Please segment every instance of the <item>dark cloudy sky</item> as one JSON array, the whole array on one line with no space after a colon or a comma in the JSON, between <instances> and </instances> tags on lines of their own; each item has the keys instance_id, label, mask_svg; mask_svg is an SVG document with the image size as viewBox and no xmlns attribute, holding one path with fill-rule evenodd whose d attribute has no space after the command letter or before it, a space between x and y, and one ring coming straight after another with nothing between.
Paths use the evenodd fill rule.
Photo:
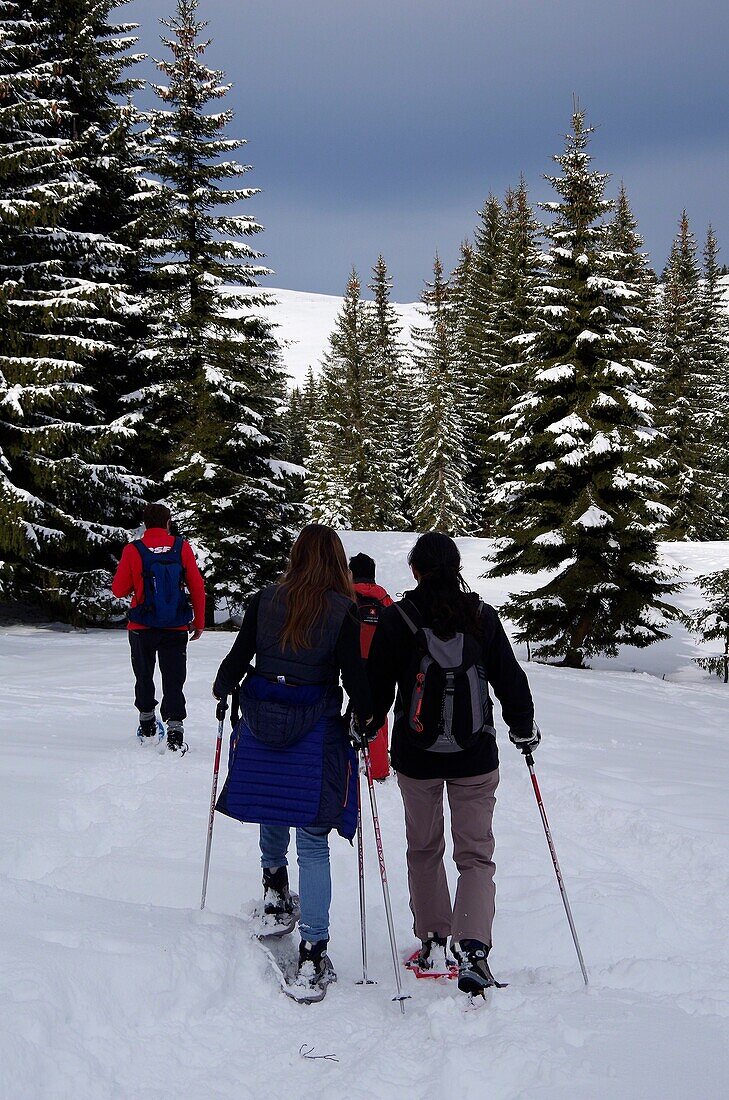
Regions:
<instances>
[{"instance_id":1,"label":"dark cloudy sky","mask_svg":"<svg viewBox=\"0 0 729 1100\"><path fill-rule=\"evenodd\" d=\"M272 286L339 294L353 263L364 276L382 250L395 278L396 299L417 298L437 248L448 265L454 262L459 241L473 229L474 213L490 190L500 193L524 171L534 200L551 197L541 174L550 170L550 156L560 149L575 91L598 130L592 143L596 166L625 181L655 266L663 267L681 209L685 206L699 238L712 220L723 246L722 259L729 264L729 5L719 0L382 0L200 0L200 12L209 22L209 62L223 69L234 85L229 99L236 112L233 133L248 138L249 181L264 190L249 206L267 230L259 240L275 273ZM134 0L126 12L142 22L142 45L157 52L157 19L171 10L175 0Z\"/></svg>"}]
</instances>

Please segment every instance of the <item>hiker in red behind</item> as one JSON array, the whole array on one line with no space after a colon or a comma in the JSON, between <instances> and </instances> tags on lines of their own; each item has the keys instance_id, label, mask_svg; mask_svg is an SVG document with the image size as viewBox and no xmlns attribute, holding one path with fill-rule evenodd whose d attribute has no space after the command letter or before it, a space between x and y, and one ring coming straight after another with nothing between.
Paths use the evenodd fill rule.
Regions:
<instances>
[{"instance_id":1,"label":"hiker in red behind","mask_svg":"<svg viewBox=\"0 0 729 1100\"><path fill-rule=\"evenodd\" d=\"M362 658L367 660L381 610L394 603L385 589L375 583L376 562L366 554L360 553L350 559L349 564L356 594L361 625L360 632ZM373 779L385 780L390 773L388 750L388 726L387 719L369 745Z\"/></svg>"},{"instance_id":2,"label":"hiker in red behind","mask_svg":"<svg viewBox=\"0 0 729 1100\"><path fill-rule=\"evenodd\" d=\"M121 599L132 596L128 625L131 661L135 677L135 704L141 715L137 734L141 741L164 736L164 728L155 715L156 704L154 678L156 660L159 659L163 693L160 711L162 721L167 723L167 748L184 753L186 747L183 740L186 705L183 690L186 677L186 657L188 637L194 642L202 636L205 620L205 594L203 581L189 543L170 533L171 512L164 504L150 504L145 507L143 518L145 529L142 539L129 544L124 548L112 585L112 594Z\"/></svg>"}]
</instances>

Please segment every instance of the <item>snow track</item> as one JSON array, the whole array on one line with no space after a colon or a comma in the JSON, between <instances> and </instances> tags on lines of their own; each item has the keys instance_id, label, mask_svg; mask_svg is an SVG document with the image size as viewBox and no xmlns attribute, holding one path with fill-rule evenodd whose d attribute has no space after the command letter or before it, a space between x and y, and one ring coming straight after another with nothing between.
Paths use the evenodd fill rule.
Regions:
<instances>
[{"instance_id":1,"label":"snow track","mask_svg":"<svg viewBox=\"0 0 729 1100\"><path fill-rule=\"evenodd\" d=\"M403 970L403 983L411 996L404 1019L390 999L394 991L371 829L366 834L371 987L360 987L356 850L333 838L334 897L331 954L340 978L320 1005L298 1006L282 997L240 916L260 891L255 829L216 819L207 910L197 911L216 727L208 687L231 636L207 636L190 649L188 755L180 759L137 744L130 706L127 644L121 633L66 634L19 628L0 633L3 701L0 747L0 1094L4 1100L203 1100L284 1096L297 1100L492 1098L496 1100L714 1100L729 1092L729 958L726 911L729 894L729 694L719 684L673 684L641 673L529 668L545 742L534 757L591 978L590 989L583 987L525 766L502 734L502 780L496 814L498 897L492 970L510 985L473 1009L450 982L418 982ZM377 790L401 955L413 948L405 880L402 811L396 785L390 780ZM303 1044L339 1061L306 1060L298 1053Z\"/></svg>"}]
</instances>

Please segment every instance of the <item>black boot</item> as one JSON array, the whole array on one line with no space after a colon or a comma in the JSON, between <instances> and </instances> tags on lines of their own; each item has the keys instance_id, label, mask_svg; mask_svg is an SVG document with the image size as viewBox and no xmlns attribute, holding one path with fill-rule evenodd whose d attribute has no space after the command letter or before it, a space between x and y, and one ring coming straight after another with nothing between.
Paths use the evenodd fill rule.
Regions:
<instances>
[{"instance_id":1,"label":"black boot","mask_svg":"<svg viewBox=\"0 0 729 1100\"><path fill-rule=\"evenodd\" d=\"M158 723L154 714L150 717L140 718L137 734L141 741L158 735Z\"/></svg>"},{"instance_id":2,"label":"black boot","mask_svg":"<svg viewBox=\"0 0 729 1100\"><path fill-rule=\"evenodd\" d=\"M421 941L422 946L418 954L412 961L412 965L421 970L435 970L441 973L446 973L449 966L454 964L447 951L447 938L439 936L433 933L428 933L427 938Z\"/></svg>"},{"instance_id":3,"label":"black boot","mask_svg":"<svg viewBox=\"0 0 729 1100\"><path fill-rule=\"evenodd\" d=\"M283 866L275 868L263 868L264 914L279 919L284 920L293 913L294 908L288 881L287 866Z\"/></svg>"},{"instance_id":4,"label":"black boot","mask_svg":"<svg viewBox=\"0 0 729 1100\"><path fill-rule=\"evenodd\" d=\"M328 941L323 939L315 943L308 941L302 940L299 947L299 960L296 981L296 986L304 990L308 996L299 998L300 1000L317 1001L323 999L328 985L337 980L333 965L326 952Z\"/></svg>"},{"instance_id":5,"label":"black boot","mask_svg":"<svg viewBox=\"0 0 729 1100\"><path fill-rule=\"evenodd\" d=\"M459 990L469 994L483 994L487 989L498 985L488 965L487 958L491 947L477 940L467 939L452 943L452 948L459 965L458 984Z\"/></svg>"},{"instance_id":6,"label":"black boot","mask_svg":"<svg viewBox=\"0 0 729 1100\"><path fill-rule=\"evenodd\" d=\"M167 747L169 751L178 752L183 756L186 752L189 746L183 741L184 728L181 722L169 722L167 729Z\"/></svg>"}]
</instances>

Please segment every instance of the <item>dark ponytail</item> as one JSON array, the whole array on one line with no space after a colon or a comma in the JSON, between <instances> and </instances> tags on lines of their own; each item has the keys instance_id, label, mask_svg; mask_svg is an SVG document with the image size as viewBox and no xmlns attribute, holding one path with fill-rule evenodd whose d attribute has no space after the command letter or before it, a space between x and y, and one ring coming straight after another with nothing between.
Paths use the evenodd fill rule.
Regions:
<instances>
[{"instance_id":1,"label":"dark ponytail","mask_svg":"<svg viewBox=\"0 0 729 1100\"><path fill-rule=\"evenodd\" d=\"M418 538L408 557L408 564L416 570L420 578L418 586L427 600L430 621L433 629L440 637L447 638L460 631L479 635L481 630L478 611L479 597L469 589L461 574L461 557L457 546L452 538L440 532L428 532Z\"/></svg>"}]
</instances>

